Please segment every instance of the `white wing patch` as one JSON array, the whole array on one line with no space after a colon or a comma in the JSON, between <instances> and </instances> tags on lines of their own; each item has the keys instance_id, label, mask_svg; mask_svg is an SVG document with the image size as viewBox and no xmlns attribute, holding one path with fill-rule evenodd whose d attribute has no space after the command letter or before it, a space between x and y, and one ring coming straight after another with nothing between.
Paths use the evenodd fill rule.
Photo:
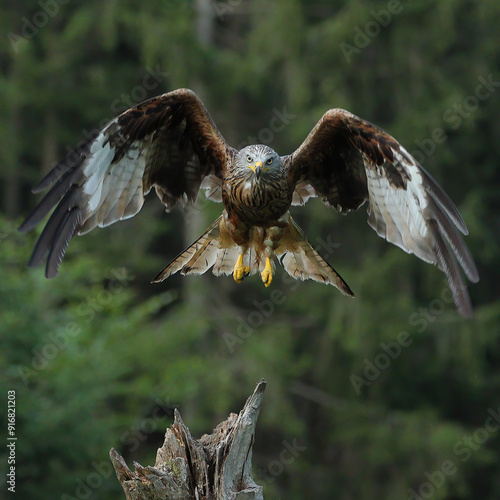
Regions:
<instances>
[{"instance_id":1,"label":"white wing patch","mask_svg":"<svg viewBox=\"0 0 500 500\"><path fill-rule=\"evenodd\" d=\"M92 152L93 146L82 173L86 178L83 188L83 192L87 195L91 196L91 200L89 202L90 206L93 206L93 210L96 208L100 197L100 191L102 188L102 178L111 162L114 155L114 148L110 147L109 143L103 146L101 138L99 136L98 141L99 148Z\"/></svg>"},{"instance_id":2,"label":"white wing patch","mask_svg":"<svg viewBox=\"0 0 500 500\"><path fill-rule=\"evenodd\" d=\"M105 134L107 127L95 140L83 167L83 175L87 178L82 186L82 191L88 198L82 208L87 216L78 234L84 234L97 226L105 227L117 221L132 217L140 210L144 202L144 191L143 180L146 164L148 149L144 144L148 140L136 141L131 144L126 153L118 162L112 163L115 153L115 148L110 146Z\"/></svg>"},{"instance_id":3,"label":"white wing patch","mask_svg":"<svg viewBox=\"0 0 500 500\"><path fill-rule=\"evenodd\" d=\"M368 200L368 223L380 236L404 250L429 263L435 264L446 274L458 309L466 317L472 315L472 305L464 283L459 264L471 282L477 282L479 277L476 265L460 233L468 234L465 224L456 207L442 188L395 139L378 127L342 109L331 109L326 112L301 145L287 160L287 168L291 179L296 182L293 204L302 204L311 196L318 195L326 206L334 206L340 213L358 208ZM307 186L313 186L314 190L309 190Z\"/></svg>"},{"instance_id":4,"label":"white wing patch","mask_svg":"<svg viewBox=\"0 0 500 500\"><path fill-rule=\"evenodd\" d=\"M75 234L83 234L96 227L105 227L117 221L132 217L142 208L145 196L153 186L163 204L168 208L190 201L195 201L201 179L208 176L212 178L209 195L211 199L221 201L221 178L226 168L226 162L237 153L226 144L198 97L189 89L180 89L145 101L131 108L112 120L98 133L84 139L59 162L53 168L34 189L35 193L50 189L20 227L21 231L30 231L50 213L50 217L35 245L29 265L33 267L46 260L46 274L48 278L55 276L69 243Z\"/></svg>"},{"instance_id":5,"label":"white wing patch","mask_svg":"<svg viewBox=\"0 0 500 500\"><path fill-rule=\"evenodd\" d=\"M392 186L387 177L380 174L384 167L376 170L370 167L366 169L367 186L369 194L369 216L368 223L379 235L409 253L413 253L423 260L434 264L438 262L429 242L429 231L425 217L425 210L429 204L421 173L416 165L408 163L400 153L394 151L394 164L398 164L407 171L411 179L407 181L406 188ZM365 157L365 162L369 163L369 159Z\"/></svg>"}]
</instances>

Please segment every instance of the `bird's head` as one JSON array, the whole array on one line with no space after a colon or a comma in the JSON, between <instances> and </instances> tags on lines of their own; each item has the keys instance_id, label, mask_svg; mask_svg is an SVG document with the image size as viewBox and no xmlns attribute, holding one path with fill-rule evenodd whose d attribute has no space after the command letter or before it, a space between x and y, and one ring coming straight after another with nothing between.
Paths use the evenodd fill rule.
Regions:
<instances>
[{"instance_id":1,"label":"bird's head","mask_svg":"<svg viewBox=\"0 0 500 500\"><path fill-rule=\"evenodd\" d=\"M236 167L247 177L251 177L260 180L281 169L282 163L278 154L271 148L265 145L250 145L239 151L236 160Z\"/></svg>"}]
</instances>

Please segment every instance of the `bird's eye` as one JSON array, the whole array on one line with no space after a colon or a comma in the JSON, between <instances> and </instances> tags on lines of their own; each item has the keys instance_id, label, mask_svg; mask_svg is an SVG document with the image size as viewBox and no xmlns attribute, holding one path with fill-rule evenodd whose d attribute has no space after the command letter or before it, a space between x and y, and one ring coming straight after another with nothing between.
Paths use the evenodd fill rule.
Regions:
<instances>
[{"instance_id":1,"label":"bird's eye","mask_svg":"<svg viewBox=\"0 0 500 500\"><path fill-rule=\"evenodd\" d=\"M271 165L273 162L273 158L271 157L272 158L268 158L266 162L267 165Z\"/></svg>"},{"instance_id":2,"label":"bird's eye","mask_svg":"<svg viewBox=\"0 0 500 500\"><path fill-rule=\"evenodd\" d=\"M251 156L249 155L247 155L246 160L247 158L247 162L251 163L253 161Z\"/></svg>"}]
</instances>

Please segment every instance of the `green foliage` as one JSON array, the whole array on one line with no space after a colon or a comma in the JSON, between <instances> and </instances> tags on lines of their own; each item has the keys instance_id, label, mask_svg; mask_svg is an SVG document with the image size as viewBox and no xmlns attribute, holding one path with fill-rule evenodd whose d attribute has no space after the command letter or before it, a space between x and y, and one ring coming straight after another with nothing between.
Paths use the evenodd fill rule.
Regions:
<instances>
[{"instance_id":1,"label":"green foliage","mask_svg":"<svg viewBox=\"0 0 500 500\"><path fill-rule=\"evenodd\" d=\"M422 498L499 498L500 438L488 419L499 412L500 375L499 371L500 281L498 196L500 87L492 83L484 93L484 80L500 81L499 3L467 0L411 2L298 0L208 1L208 14L200 14L200 3L175 0L52 3L59 9L30 36L25 24L40 16L43 2L23 1L0 6L0 27L7 43L0 45L0 109L2 216L0 221L1 391L16 390L17 491L21 498L124 498L106 455L112 446L131 460L151 465L176 406L195 437L208 431L231 412L238 411L261 376L268 381L254 448L255 479L265 486L264 498L411 499L411 489ZM291 281L279 271L269 290L252 277L239 287L229 278L175 276L162 285L149 285L151 278L218 216L221 207L200 199L194 212L164 214L156 199L149 201L137 217L73 240L56 280L45 280L42 270L25 267L37 234L21 235L14 228L37 200L28 190L57 159L89 133L138 101L184 85L199 92L227 141L236 146L256 137L284 154L294 151L327 108L343 107L379 125L396 137L442 184L459 207L470 230L467 242L478 264L482 281L469 290L476 305L476 318L465 322L455 311L441 272L379 239L366 225L364 209L343 218L316 201L292 212L313 243L347 281L358 297L352 300L316 283ZM205 39L201 21L207 21L214 33Z\"/></svg>"}]
</instances>

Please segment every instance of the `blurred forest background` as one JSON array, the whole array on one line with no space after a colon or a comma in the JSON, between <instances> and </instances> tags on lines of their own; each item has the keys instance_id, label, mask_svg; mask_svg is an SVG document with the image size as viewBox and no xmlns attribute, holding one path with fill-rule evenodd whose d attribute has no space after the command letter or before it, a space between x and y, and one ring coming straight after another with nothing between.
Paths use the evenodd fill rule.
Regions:
<instances>
[{"instance_id":1,"label":"blurred forest background","mask_svg":"<svg viewBox=\"0 0 500 500\"><path fill-rule=\"evenodd\" d=\"M7 390L17 391L17 492L20 499L124 498L107 456L113 446L128 460L152 465L176 406L195 437L209 431L231 412L237 412L262 376L268 381L254 448L254 477L268 499L498 499L500 495L500 204L500 3L468 0L377 1L339 0L179 0L121 1L5 0L0 7L0 207L1 399L5 403ZM29 191L66 151L117 114L144 99L181 87L193 88L203 100L226 140L236 148L253 142L268 143L282 154L292 153L327 109L340 106L384 128L401 142L445 188L460 209L471 234L466 240L478 264L481 282L469 288L477 314L466 321L454 310L443 273L381 240L367 225L365 208L344 218L315 200L291 212L323 256L334 265L358 296L352 301L330 286L292 281L279 270L271 288L265 290L257 276L238 286L231 278L175 276L159 286L150 284L151 278L197 236L221 212L221 206L201 199L193 209L166 215L153 193L137 217L73 240L56 280L45 280L42 269L28 270L26 265L37 234L20 234L15 229L40 198ZM1 411L0 426L6 430L6 410ZM0 471L8 464L3 445Z\"/></svg>"}]
</instances>

